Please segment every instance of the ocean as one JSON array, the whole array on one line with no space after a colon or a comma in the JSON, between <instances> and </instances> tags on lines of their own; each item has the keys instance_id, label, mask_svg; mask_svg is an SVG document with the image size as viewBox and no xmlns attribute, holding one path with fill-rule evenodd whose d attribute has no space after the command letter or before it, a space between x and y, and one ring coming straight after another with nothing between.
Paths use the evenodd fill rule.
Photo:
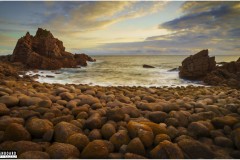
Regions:
<instances>
[{"instance_id":1,"label":"ocean","mask_svg":"<svg viewBox=\"0 0 240 160\"><path fill-rule=\"evenodd\" d=\"M134 86L153 87L172 86L170 87L179 86L195 85L199 86L204 84L200 81L192 81L180 79L178 76L178 71L169 71L174 68L178 68L183 60L189 56L181 56L145 55L119 56L113 55L115 56L90 56L98 60L95 62L88 62L88 67L74 68L64 68L57 71L46 71L40 70L37 72L30 71L26 74L30 75L39 74L39 78L36 80L42 83L46 82L47 83L74 84L83 84L105 86ZM216 56L216 62L228 62L237 60L239 56ZM143 68L143 64L154 66L156 68Z\"/></svg>"}]
</instances>

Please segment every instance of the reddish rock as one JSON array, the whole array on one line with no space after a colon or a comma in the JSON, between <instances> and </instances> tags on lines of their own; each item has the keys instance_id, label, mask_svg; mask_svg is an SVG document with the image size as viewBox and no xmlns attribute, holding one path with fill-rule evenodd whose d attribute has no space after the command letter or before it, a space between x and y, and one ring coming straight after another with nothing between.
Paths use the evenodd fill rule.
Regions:
<instances>
[{"instance_id":1,"label":"reddish rock","mask_svg":"<svg viewBox=\"0 0 240 160\"><path fill-rule=\"evenodd\" d=\"M194 55L192 55L183 60L182 64L183 65L179 67L180 73L179 71L179 75L181 78L190 79L199 79L203 77L208 73L215 69L216 66L215 57L209 57L208 52L208 50L203 50Z\"/></svg>"},{"instance_id":2,"label":"reddish rock","mask_svg":"<svg viewBox=\"0 0 240 160\"><path fill-rule=\"evenodd\" d=\"M86 66L87 65L86 61L94 61L92 58L84 54L80 54L80 55L70 53L65 51L65 47L63 46L63 42L54 37L50 31L44 30L40 28L38 28L38 29L35 36L30 35L28 31L25 36L19 39L13 52L13 54L11 57L11 61L14 62L22 62L27 68L36 69L53 69L68 68L77 67L78 65L82 66Z\"/></svg>"}]
</instances>

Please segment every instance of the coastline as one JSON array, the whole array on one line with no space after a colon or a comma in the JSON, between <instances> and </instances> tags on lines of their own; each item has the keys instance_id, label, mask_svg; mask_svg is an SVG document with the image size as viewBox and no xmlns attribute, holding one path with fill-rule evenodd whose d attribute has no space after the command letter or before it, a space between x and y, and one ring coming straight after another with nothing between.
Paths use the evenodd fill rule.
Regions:
<instances>
[{"instance_id":1,"label":"coastline","mask_svg":"<svg viewBox=\"0 0 240 160\"><path fill-rule=\"evenodd\" d=\"M16 150L19 158L137 158L231 158L239 158L240 153L239 149L240 145L239 135L240 113L240 90L217 86L213 87L192 86L171 88L173 87L150 88L142 87L109 87L66 84L67 85L40 83L32 80L28 77L22 78L15 78L8 75L8 78L2 77L0 85L0 107L0 124L1 128L0 135L0 150Z\"/></svg>"}]
</instances>

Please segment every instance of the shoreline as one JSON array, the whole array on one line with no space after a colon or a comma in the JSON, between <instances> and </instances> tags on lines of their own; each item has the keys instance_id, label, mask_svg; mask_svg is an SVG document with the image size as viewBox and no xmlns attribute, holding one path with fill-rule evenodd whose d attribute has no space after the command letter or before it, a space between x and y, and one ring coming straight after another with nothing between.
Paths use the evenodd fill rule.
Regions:
<instances>
[{"instance_id":1,"label":"shoreline","mask_svg":"<svg viewBox=\"0 0 240 160\"><path fill-rule=\"evenodd\" d=\"M55 84L41 83L32 80L28 78L12 79L1 79L0 84L0 150L16 150L19 158L112 158L128 158L173 158L177 159L190 158L240 158L240 141L239 137L240 131L240 91L232 88L220 86L204 87L206 86L168 87L163 87L159 88L155 87L110 87L68 84Z\"/></svg>"}]
</instances>

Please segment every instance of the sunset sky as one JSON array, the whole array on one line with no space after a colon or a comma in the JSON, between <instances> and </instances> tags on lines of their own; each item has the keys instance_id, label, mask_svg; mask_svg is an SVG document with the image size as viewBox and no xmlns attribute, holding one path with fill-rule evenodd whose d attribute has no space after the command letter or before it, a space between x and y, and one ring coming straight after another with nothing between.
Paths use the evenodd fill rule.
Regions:
<instances>
[{"instance_id":1,"label":"sunset sky","mask_svg":"<svg viewBox=\"0 0 240 160\"><path fill-rule=\"evenodd\" d=\"M209 2L157 1L125 1L105 2L101 1L63 2L30 2L26 1L22 2L4 2L0 1L0 54L11 54L18 39L24 35L28 31L34 36L38 27L50 30L54 36L63 41L66 50L75 53L85 53L94 55L105 54L157 54L161 55L178 54L192 54L202 49L209 48L211 55L240 55L240 2L215 1Z\"/></svg>"}]
</instances>

